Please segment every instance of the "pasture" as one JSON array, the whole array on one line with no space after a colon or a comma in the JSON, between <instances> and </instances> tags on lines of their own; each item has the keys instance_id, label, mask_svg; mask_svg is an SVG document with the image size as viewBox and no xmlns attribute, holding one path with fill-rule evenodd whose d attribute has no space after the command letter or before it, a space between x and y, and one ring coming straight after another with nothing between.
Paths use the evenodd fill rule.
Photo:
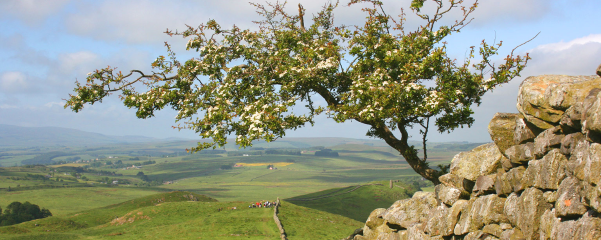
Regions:
<instances>
[{"instance_id":1,"label":"pasture","mask_svg":"<svg viewBox=\"0 0 601 240\"><path fill-rule=\"evenodd\" d=\"M213 199L187 192L172 192L148 196L101 208L94 209L60 217L55 216L0 228L0 238L7 239L165 239L279 239L279 232L273 220L273 208L248 208L248 202L217 202ZM307 208L284 202L280 210L282 224L287 226L288 238L292 240L299 239L340 239L345 237L355 229L362 226L362 223L342 216Z\"/></svg>"}]
</instances>

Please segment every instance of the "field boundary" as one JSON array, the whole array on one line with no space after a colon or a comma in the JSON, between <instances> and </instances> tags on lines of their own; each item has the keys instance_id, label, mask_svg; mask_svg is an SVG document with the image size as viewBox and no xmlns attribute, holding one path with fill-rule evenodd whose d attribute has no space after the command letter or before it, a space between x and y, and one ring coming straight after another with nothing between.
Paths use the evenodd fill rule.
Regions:
<instances>
[{"instance_id":1,"label":"field boundary","mask_svg":"<svg viewBox=\"0 0 601 240\"><path fill-rule=\"evenodd\" d=\"M278 213L278 209L280 205L280 201L279 198L277 198L275 207L274 208L274 216L273 214L274 221L276 224L280 232L280 236L282 240L288 240L284 229L277 215Z\"/></svg>"},{"instance_id":2,"label":"field boundary","mask_svg":"<svg viewBox=\"0 0 601 240\"><path fill-rule=\"evenodd\" d=\"M363 184L365 185L360 185L356 186L352 189L345 192L339 193L336 192L344 191L344 188L340 190L326 194L321 196L310 198L297 198L285 199L288 201L311 201L326 198L337 196L348 193L352 192L364 186L375 185L383 186L383 184ZM333 193L337 193L335 194L331 194Z\"/></svg>"}]
</instances>

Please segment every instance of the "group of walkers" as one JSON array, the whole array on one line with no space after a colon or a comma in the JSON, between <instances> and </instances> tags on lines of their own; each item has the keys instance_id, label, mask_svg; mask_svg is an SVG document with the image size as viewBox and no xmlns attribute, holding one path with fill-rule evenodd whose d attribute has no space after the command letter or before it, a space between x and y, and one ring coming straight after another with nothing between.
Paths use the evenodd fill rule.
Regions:
<instances>
[{"instance_id":1,"label":"group of walkers","mask_svg":"<svg viewBox=\"0 0 601 240\"><path fill-rule=\"evenodd\" d=\"M276 202L271 202L263 200L263 201L258 202L254 203L251 203L251 205L249 205L249 208L261 208L261 207L265 208L274 207L276 204Z\"/></svg>"}]
</instances>

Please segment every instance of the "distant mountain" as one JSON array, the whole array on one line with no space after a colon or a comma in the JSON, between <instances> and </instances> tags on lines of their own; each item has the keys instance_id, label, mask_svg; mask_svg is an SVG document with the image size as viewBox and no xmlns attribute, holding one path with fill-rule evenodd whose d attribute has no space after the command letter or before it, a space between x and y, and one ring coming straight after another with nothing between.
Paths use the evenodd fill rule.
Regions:
<instances>
[{"instance_id":1,"label":"distant mountain","mask_svg":"<svg viewBox=\"0 0 601 240\"><path fill-rule=\"evenodd\" d=\"M89 146L124 143L134 143L160 141L166 141L162 139L140 136L111 136L66 128L54 127L24 127L0 124L0 147L31 147L54 146Z\"/></svg>"}]
</instances>

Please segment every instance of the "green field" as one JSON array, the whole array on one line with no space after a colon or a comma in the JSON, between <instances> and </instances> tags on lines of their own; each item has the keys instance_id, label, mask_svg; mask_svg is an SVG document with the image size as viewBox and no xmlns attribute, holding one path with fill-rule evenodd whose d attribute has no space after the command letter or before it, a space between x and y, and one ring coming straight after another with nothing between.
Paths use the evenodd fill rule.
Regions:
<instances>
[{"instance_id":1,"label":"green field","mask_svg":"<svg viewBox=\"0 0 601 240\"><path fill-rule=\"evenodd\" d=\"M15 201L29 201L30 203L38 205L51 210L54 216L62 216L82 211L114 204L141 197L156 194L156 191L146 189L126 188L90 187L84 188L68 188L42 189L23 191L3 192L0 198L0 206L6 206Z\"/></svg>"},{"instance_id":2,"label":"green field","mask_svg":"<svg viewBox=\"0 0 601 240\"><path fill-rule=\"evenodd\" d=\"M172 192L163 194L153 195L102 208L93 209L62 217L51 217L32 221L12 226L0 227L0 238L6 239L167 239L279 239L279 232L273 220L273 208L248 208L248 202L217 202L213 199L187 192ZM281 223L286 226L289 239L339 239L345 237L356 228L360 227L362 223L345 217L298 206L284 201L280 209Z\"/></svg>"},{"instance_id":3,"label":"green field","mask_svg":"<svg viewBox=\"0 0 601 240\"><path fill-rule=\"evenodd\" d=\"M206 239L280 239L272 218L273 213L266 209L247 209L248 204L255 201L282 199L281 218L289 234L289 239L341 239L359 228L373 209L390 206L394 201L409 197L417 190L432 191L431 183L423 180L410 168L396 152L381 141L349 139L325 138L321 139L290 139L276 143L258 142L254 147L246 150L227 145L224 150L187 154L183 150L195 142L148 143L111 145L96 147L57 147L0 149L0 165L23 165L18 167L0 167L0 208L14 201L28 201L52 212L55 217L0 228L0 238L31 239L104 239L108 238L133 239L199 238ZM197 196L206 196L219 202L190 201L179 199L148 204L126 205L146 198L157 199L155 193L185 190ZM452 158L466 144L432 144L429 153L431 165L448 164ZM337 157L316 157L314 152L325 148L339 153ZM24 165L20 162L36 160L59 164L42 166ZM297 154L267 154L269 149ZM128 219L124 224L110 223L119 219ZM239 211L216 211L234 207ZM394 188L389 188L389 180L395 180Z\"/></svg>"}]
</instances>

